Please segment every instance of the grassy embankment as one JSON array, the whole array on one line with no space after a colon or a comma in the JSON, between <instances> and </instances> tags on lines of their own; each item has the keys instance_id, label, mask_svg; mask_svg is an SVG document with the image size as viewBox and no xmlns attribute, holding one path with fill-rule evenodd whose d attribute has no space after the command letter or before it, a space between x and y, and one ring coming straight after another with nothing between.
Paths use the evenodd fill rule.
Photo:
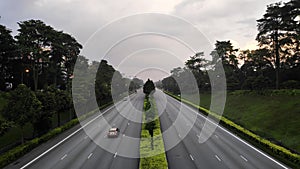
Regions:
<instances>
[{"instance_id":1,"label":"grassy embankment","mask_svg":"<svg viewBox=\"0 0 300 169\"><path fill-rule=\"evenodd\" d=\"M263 137L283 145L288 148L300 153L300 131L299 133L300 125L300 90L289 91L287 90L282 90L280 91L276 91L268 92L263 94L259 94L254 92L244 91L229 92L227 95L225 108L223 116L244 127ZM210 105L211 99L211 95L206 93L200 95L200 105L208 110ZM185 98L193 102L193 95L189 98Z\"/></svg>"},{"instance_id":2,"label":"grassy embankment","mask_svg":"<svg viewBox=\"0 0 300 169\"><path fill-rule=\"evenodd\" d=\"M143 120L141 135L140 148L140 158L141 156L140 163L140 169L167 169L167 163L164 146L163 139L161 134L160 123L156 106L155 101L151 96L149 100L150 101L152 106L151 106L150 110L145 110L144 108ZM145 113L149 113L150 111L154 111L155 115L155 119L156 127L154 130L153 139L153 150L151 147L151 137L149 133L145 128L146 123L144 122L146 121L145 117ZM147 100L145 98L144 103L144 107L145 109Z\"/></svg>"}]
</instances>

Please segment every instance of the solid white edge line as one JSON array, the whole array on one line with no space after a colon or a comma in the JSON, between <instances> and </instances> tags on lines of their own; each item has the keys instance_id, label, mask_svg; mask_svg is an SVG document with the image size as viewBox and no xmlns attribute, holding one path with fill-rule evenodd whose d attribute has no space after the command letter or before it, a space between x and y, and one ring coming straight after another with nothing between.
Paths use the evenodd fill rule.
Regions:
<instances>
[{"instance_id":1,"label":"solid white edge line","mask_svg":"<svg viewBox=\"0 0 300 169\"><path fill-rule=\"evenodd\" d=\"M198 115L207 120L211 123L215 125L221 129L235 138L248 146L261 154L277 164L285 169L289 169L289 168L285 166L276 160L269 156L263 152L254 147L240 138L233 134L228 131L227 130L209 119L201 114L200 113L202 112L197 112L193 109L184 103L183 102L179 102L178 100L173 98L170 96L168 96L182 104L183 105L187 108L191 110Z\"/></svg>"},{"instance_id":2,"label":"solid white edge line","mask_svg":"<svg viewBox=\"0 0 300 169\"><path fill-rule=\"evenodd\" d=\"M115 106L111 106L111 107L104 111L104 112L97 116L93 119L88 122L83 126L78 129L74 132L72 133L68 136L50 148L32 160L20 168L21 169L23 169L27 167L37 160L39 159L52 150L57 147L65 141L77 133L92 122L101 116L105 113L107 112Z\"/></svg>"}]
</instances>

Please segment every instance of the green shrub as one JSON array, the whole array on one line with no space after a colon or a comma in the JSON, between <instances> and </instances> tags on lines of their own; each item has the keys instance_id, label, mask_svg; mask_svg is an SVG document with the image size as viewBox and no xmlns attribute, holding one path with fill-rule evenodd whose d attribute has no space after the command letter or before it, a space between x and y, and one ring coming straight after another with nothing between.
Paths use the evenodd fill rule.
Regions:
<instances>
[{"instance_id":1,"label":"green shrub","mask_svg":"<svg viewBox=\"0 0 300 169\"><path fill-rule=\"evenodd\" d=\"M289 80L287 81L286 81L282 83L281 83L280 87L281 85L281 88L286 89L300 89L300 82L295 80Z\"/></svg>"}]
</instances>

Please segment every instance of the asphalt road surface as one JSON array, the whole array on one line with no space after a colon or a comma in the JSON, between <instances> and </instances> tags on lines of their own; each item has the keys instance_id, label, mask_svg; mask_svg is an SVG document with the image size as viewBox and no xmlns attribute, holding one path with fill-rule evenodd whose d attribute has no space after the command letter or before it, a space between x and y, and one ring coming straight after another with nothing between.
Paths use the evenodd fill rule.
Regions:
<instances>
[{"instance_id":1,"label":"asphalt road surface","mask_svg":"<svg viewBox=\"0 0 300 169\"><path fill-rule=\"evenodd\" d=\"M157 90L154 95L158 110L161 114L160 119L162 131L166 133L165 131L169 130L168 133L163 135L165 147L169 147L173 144L174 140L182 140L181 142L171 149L166 152L169 168L170 169L181 169L185 168L192 169L269 169L287 168L286 166L280 163L236 136L225 129L218 126L209 139L203 143L199 142L199 137L200 133L205 121L205 117L201 115L195 110L185 105L181 106L180 102L166 95L161 91ZM191 130L183 137L185 133L181 131L183 127ZM179 116L179 110L182 110L181 116ZM212 125L215 125L214 122L208 122ZM191 119L191 117L196 117L196 119ZM179 121L174 126L176 120Z\"/></svg>"},{"instance_id":2,"label":"asphalt road surface","mask_svg":"<svg viewBox=\"0 0 300 169\"><path fill-rule=\"evenodd\" d=\"M140 90L139 92L111 107L85 120L84 128L78 125L43 144L5 168L10 169L16 168L41 169L75 169L79 168L86 169L139 169L139 158L128 158L131 157L139 157L139 141L134 140L130 141L125 137L135 138L139 138L141 129L142 114L144 94ZM206 118L200 114L195 110L166 95L161 90L156 90L154 96L160 117L161 128L163 132L163 136L168 164L168 169L256 169L268 169L287 168L287 167L239 138L222 127L218 126L209 139L203 143L199 142L200 131L206 135L210 131L202 131L203 126ZM107 132L110 127L104 123L104 119L112 126L120 128L120 134L118 138L107 138ZM209 124L216 125L212 120ZM87 136L85 129L89 133ZM129 157L124 157L127 153ZM96 145L97 143L103 146Z\"/></svg>"},{"instance_id":3,"label":"asphalt road surface","mask_svg":"<svg viewBox=\"0 0 300 169\"><path fill-rule=\"evenodd\" d=\"M77 169L81 168L86 169L134 169L139 167L139 158L130 158L119 155L129 152L135 156L139 157L139 142L129 142L124 139L126 136L136 138L140 138L143 104L144 95L141 91L137 94L133 95L128 99L120 101L117 105L118 109L113 106L103 112L103 117L100 112L87 120L88 125L85 126L85 130L89 131L87 135L79 124L75 128L59 137L49 141L46 143L38 147L15 162L7 166L6 169L17 168L40 169ZM103 122L104 119L112 126L120 128L120 134L118 138L107 138L107 133L110 127ZM95 144L100 143L104 148ZM62 140L65 140L60 144L58 143ZM118 110L123 111L120 114ZM124 118L125 116L132 118Z\"/></svg>"}]
</instances>

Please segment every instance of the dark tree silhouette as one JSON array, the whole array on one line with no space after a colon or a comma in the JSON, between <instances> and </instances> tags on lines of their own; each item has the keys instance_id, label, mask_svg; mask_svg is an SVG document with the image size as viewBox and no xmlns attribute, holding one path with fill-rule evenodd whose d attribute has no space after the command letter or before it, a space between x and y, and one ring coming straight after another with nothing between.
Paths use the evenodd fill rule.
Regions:
<instances>
[{"instance_id":1,"label":"dark tree silhouette","mask_svg":"<svg viewBox=\"0 0 300 169\"><path fill-rule=\"evenodd\" d=\"M155 86L152 80L148 79L144 85L143 88L143 92L147 95L148 95L153 91L155 90Z\"/></svg>"}]
</instances>

